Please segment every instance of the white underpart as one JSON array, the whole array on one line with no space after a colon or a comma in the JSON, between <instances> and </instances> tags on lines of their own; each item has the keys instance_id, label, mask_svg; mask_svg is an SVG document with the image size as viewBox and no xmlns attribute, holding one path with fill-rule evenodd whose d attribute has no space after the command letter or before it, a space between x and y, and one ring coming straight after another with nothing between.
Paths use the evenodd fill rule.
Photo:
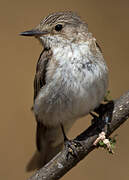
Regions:
<instances>
[{"instance_id":1,"label":"white underpart","mask_svg":"<svg viewBox=\"0 0 129 180\"><path fill-rule=\"evenodd\" d=\"M35 101L34 110L36 114L43 123L48 126L57 126L61 120L66 127L66 129L70 129L69 128L77 118L81 117L88 114L92 110L98 106L103 99L106 91L108 82L107 71L107 67L103 60L103 56L100 54L100 60L95 57L90 50L89 41L78 44L65 41L62 44L63 40L52 38L54 37L49 37L46 41L51 48L53 52L53 59L57 62L58 66L54 73L52 77L50 75L55 65L54 62L47 70L47 80L49 83L41 89L39 94Z\"/></svg>"}]
</instances>

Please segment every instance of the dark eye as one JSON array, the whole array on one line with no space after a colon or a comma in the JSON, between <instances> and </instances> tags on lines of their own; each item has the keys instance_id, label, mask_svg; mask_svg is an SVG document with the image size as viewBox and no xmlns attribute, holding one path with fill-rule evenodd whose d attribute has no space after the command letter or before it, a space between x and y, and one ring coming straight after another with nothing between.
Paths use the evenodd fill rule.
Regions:
<instances>
[{"instance_id":1,"label":"dark eye","mask_svg":"<svg viewBox=\"0 0 129 180\"><path fill-rule=\"evenodd\" d=\"M57 31L61 31L63 27L61 24L57 24L55 27L56 32Z\"/></svg>"}]
</instances>

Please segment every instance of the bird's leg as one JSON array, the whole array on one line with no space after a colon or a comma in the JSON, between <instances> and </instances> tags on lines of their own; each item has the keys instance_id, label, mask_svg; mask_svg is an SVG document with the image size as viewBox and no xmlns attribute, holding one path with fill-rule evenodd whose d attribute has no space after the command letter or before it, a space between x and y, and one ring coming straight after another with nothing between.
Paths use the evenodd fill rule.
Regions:
<instances>
[{"instance_id":1,"label":"bird's leg","mask_svg":"<svg viewBox=\"0 0 129 180\"><path fill-rule=\"evenodd\" d=\"M62 132L63 133L64 141L65 143L65 141L69 141L65 133L64 128L62 123L60 123Z\"/></svg>"},{"instance_id":2,"label":"bird's leg","mask_svg":"<svg viewBox=\"0 0 129 180\"><path fill-rule=\"evenodd\" d=\"M64 140L64 144L67 150L67 159L70 153L71 155L77 157L78 159L77 149L75 148L82 146L80 142L76 140L69 140L66 135L64 129L63 125L64 124L60 123L62 132L63 134Z\"/></svg>"}]
</instances>

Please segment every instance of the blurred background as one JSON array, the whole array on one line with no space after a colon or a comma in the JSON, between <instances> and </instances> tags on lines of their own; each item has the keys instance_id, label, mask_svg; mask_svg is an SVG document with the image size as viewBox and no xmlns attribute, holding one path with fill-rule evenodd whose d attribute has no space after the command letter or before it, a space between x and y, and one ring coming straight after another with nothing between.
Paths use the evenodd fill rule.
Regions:
<instances>
[{"instance_id":1,"label":"blurred background","mask_svg":"<svg viewBox=\"0 0 129 180\"><path fill-rule=\"evenodd\" d=\"M41 19L50 13L62 10L71 10L76 12L89 24L89 30L93 33L102 49L105 58L110 70L110 82L109 89L110 89L112 99L117 98L129 89L129 1L127 0L78 0L64 0L66 1L56 0L52 1L48 0L29 1L23 0L22 1L16 0L0 0L0 50L0 108L1 119L0 130L0 175L1 179L10 180L18 179L19 180L27 179L33 173L26 173L25 168L27 163L31 157L35 150L35 125L36 125L33 114L30 110L33 100L33 81L36 63L42 48L38 41L33 38L21 37L18 34L23 31L28 30L34 27L39 23ZM91 153L66 175L61 180L72 180L85 179L96 180L107 179L128 180L129 178L129 123L128 121L119 129L114 134L118 134L116 147L114 155L110 155L105 151L101 149L98 149ZM69 134L70 139L75 137L90 124L90 116L77 121Z\"/></svg>"}]
</instances>

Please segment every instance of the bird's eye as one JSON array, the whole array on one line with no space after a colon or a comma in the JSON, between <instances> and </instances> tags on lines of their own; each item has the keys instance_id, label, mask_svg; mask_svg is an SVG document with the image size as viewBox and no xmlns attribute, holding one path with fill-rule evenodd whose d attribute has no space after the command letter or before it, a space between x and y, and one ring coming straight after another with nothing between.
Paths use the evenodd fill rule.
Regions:
<instances>
[{"instance_id":1,"label":"bird's eye","mask_svg":"<svg viewBox=\"0 0 129 180\"><path fill-rule=\"evenodd\" d=\"M57 24L55 27L55 30L59 32L60 31L62 30L63 26L61 24Z\"/></svg>"}]
</instances>

